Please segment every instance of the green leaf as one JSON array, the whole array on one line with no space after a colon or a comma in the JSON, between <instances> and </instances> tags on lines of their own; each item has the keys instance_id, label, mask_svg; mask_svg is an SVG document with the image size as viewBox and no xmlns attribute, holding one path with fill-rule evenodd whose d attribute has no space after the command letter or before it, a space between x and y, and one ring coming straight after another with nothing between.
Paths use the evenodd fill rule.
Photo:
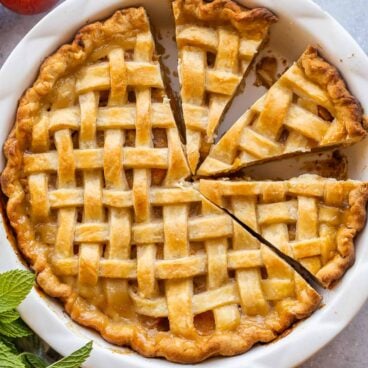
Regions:
<instances>
[{"instance_id":1,"label":"green leaf","mask_svg":"<svg viewBox=\"0 0 368 368\"><path fill-rule=\"evenodd\" d=\"M0 334L0 343L2 343L8 347L11 351L12 353L17 354L18 354L18 350L16 345L14 339L12 339L8 337L4 336Z\"/></svg>"},{"instance_id":2,"label":"green leaf","mask_svg":"<svg viewBox=\"0 0 368 368\"><path fill-rule=\"evenodd\" d=\"M10 323L20 318L20 317L19 313L15 310L11 310L4 312L0 313L0 322L3 323Z\"/></svg>"},{"instance_id":3,"label":"green leaf","mask_svg":"<svg viewBox=\"0 0 368 368\"><path fill-rule=\"evenodd\" d=\"M49 366L49 368L79 368L89 356L91 352L92 348L92 342L89 342L84 346L70 355L70 356L66 357L55 363Z\"/></svg>"},{"instance_id":4,"label":"green leaf","mask_svg":"<svg viewBox=\"0 0 368 368\"><path fill-rule=\"evenodd\" d=\"M3 368L25 368L25 367L20 358L12 352L10 348L1 342L0 343L0 367Z\"/></svg>"},{"instance_id":5,"label":"green leaf","mask_svg":"<svg viewBox=\"0 0 368 368\"><path fill-rule=\"evenodd\" d=\"M2 354L13 354L11 348L9 347L1 341L0 342L0 356L2 356Z\"/></svg>"},{"instance_id":6,"label":"green leaf","mask_svg":"<svg viewBox=\"0 0 368 368\"><path fill-rule=\"evenodd\" d=\"M46 363L41 360L37 355L27 352L23 353L18 356L20 357L27 368L46 368Z\"/></svg>"},{"instance_id":7,"label":"green leaf","mask_svg":"<svg viewBox=\"0 0 368 368\"><path fill-rule=\"evenodd\" d=\"M33 332L29 329L27 325L25 325L23 321L20 319L10 323L4 323L0 322L0 330L1 334L5 335L5 336L14 338L18 337L22 337L31 335Z\"/></svg>"},{"instance_id":8,"label":"green leaf","mask_svg":"<svg viewBox=\"0 0 368 368\"><path fill-rule=\"evenodd\" d=\"M15 308L20 304L30 291L34 283L35 277L31 272L24 270L13 270L0 274L0 313L11 310Z\"/></svg>"}]
</instances>

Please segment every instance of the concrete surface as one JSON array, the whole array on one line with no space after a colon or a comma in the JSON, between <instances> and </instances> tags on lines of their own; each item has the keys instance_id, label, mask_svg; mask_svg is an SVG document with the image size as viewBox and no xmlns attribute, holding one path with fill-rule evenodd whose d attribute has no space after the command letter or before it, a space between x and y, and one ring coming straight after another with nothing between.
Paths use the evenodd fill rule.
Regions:
<instances>
[{"instance_id":1,"label":"concrete surface","mask_svg":"<svg viewBox=\"0 0 368 368\"><path fill-rule=\"evenodd\" d=\"M344 331L322 350L302 365L302 368L317 368L322 367L345 368L358 368L368 366L368 348L367 344L368 336L368 303L366 303L360 312ZM368 0L314 0L319 4L339 21L352 35L368 54L368 23L367 19L368 9ZM28 16L17 15L0 6L0 67L11 51L27 32L44 15Z\"/></svg>"}]
</instances>

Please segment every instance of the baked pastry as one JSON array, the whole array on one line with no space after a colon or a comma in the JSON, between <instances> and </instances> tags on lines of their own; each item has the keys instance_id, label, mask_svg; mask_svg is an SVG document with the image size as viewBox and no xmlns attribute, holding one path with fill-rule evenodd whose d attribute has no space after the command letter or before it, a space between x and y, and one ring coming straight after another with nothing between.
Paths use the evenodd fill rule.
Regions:
<instances>
[{"instance_id":1,"label":"baked pastry","mask_svg":"<svg viewBox=\"0 0 368 368\"><path fill-rule=\"evenodd\" d=\"M218 125L226 108L236 91L255 55L267 36L270 25L278 19L265 8L258 8L250 10L240 6L230 0L216 0L209 2L202 0L174 0L173 5L176 27L176 40L178 48L178 67L181 86L181 95L183 118L186 129L186 138L188 161L193 174L201 158L207 155Z\"/></svg>"},{"instance_id":2,"label":"baked pastry","mask_svg":"<svg viewBox=\"0 0 368 368\"><path fill-rule=\"evenodd\" d=\"M362 110L360 104L350 93L336 68L323 59L315 48L309 47L295 64L285 72L263 97L258 100L224 135L217 144L213 146L210 153L198 170L197 175L205 176L229 172L254 164L300 152L313 151L352 144L364 138L366 134L363 124Z\"/></svg>"},{"instance_id":3,"label":"baked pastry","mask_svg":"<svg viewBox=\"0 0 368 368\"><path fill-rule=\"evenodd\" d=\"M255 230L285 254L297 260L313 274L317 277L324 287L329 287L340 278L354 261L354 238L364 225L366 218L366 204L368 197L368 184L354 180L340 181L320 177L316 175L305 174L287 181L250 181L200 180L200 191L208 198L221 207L225 208L231 212L239 219Z\"/></svg>"},{"instance_id":4,"label":"baked pastry","mask_svg":"<svg viewBox=\"0 0 368 368\"><path fill-rule=\"evenodd\" d=\"M296 320L306 317L318 307L321 298L306 281L272 251L256 241L229 217L203 198L194 187L175 187L189 172L171 110L164 92L162 80L147 17L143 8L131 8L116 13L105 22L91 24L80 31L71 45L65 45L45 61L36 81L21 100L15 127L5 145L7 164L1 178L2 188L8 197L7 213L21 250L37 274L37 282L47 294L61 299L67 311L75 321L100 332L105 339L119 345L127 345L147 356L162 356L177 362L196 362L213 355L233 355L249 349L254 343L273 340Z\"/></svg>"},{"instance_id":5,"label":"baked pastry","mask_svg":"<svg viewBox=\"0 0 368 368\"><path fill-rule=\"evenodd\" d=\"M321 297L300 274L270 248L261 243L199 192L196 183L183 183L190 171L165 91L148 19L143 8L129 8L115 13L110 19L83 27L70 45L65 45L45 61L35 82L21 99L14 127L4 147L7 163L1 177L2 189L8 198L7 215L14 230L19 248L37 274L37 282L47 294L60 299L74 321L97 331L107 340L118 345L126 345L146 356L165 357L171 361L193 363L215 355L234 355L245 351L258 342L269 342L290 328L293 323L309 316L320 305ZM304 177L293 193L311 208L324 198L325 204L318 206L320 227L330 242L337 242L337 250L332 246L327 251L337 253L316 273L327 286L340 275L352 259L352 239L365 219L366 186L356 182L328 183L321 189L323 180ZM232 27L253 25L252 36L263 32L275 18L264 10L246 11L229 1L215 0L209 8L203 2L194 13L209 9L222 20L215 34L230 32L232 38L236 32ZM292 185L263 183L267 188L257 194L262 202L290 200L272 189ZM221 182L209 181L205 192L202 181L199 185L204 194L215 202L222 198ZM275 226L275 236L286 229L291 234L292 228L287 217ZM295 217L295 201L284 201ZM302 263L313 271L314 260L303 259ZM341 221L336 240L331 234ZM252 40L254 51L262 39ZM330 271L325 278L319 274L329 267ZM187 1L188 9L198 2ZM207 20L203 19L199 27L205 27ZM257 207L278 205L261 203ZM311 235L309 228L300 230ZM240 199L241 206L249 200ZM315 194L319 200L307 197ZM303 253L301 243L296 248ZM249 62L239 58L242 65Z\"/></svg>"}]
</instances>

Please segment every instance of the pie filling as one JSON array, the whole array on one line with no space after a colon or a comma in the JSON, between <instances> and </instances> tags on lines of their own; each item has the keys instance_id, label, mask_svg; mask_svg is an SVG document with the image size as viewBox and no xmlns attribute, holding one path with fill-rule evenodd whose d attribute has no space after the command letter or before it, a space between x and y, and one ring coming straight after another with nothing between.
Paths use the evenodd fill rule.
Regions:
<instances>
[{"instance_id":1,"label":"pie filling","mask_svg":"<svg viewBox=\"0 0 368 368\"><path fill-rule=\"evenodd\" d=\"M217 355L229 356L244 352L257 343L272 341L296 321L307 317L319 307L321 297L294 269L271 249L261 243L206 198L229 209L242 221L251 226L283 251L297 259L327 286L338 279L352 262L354 250L353 239L365 220L366 185L355 181L337 181L312 177L303 177L284 182L237 182L206 180L192 183L185 181L198 164L191 157L191 147L201 151L219 122L208 124L209 113L219 117L275 17L264 9L246 10L227 0L216 0L209 4L198 0L175 0L174 5L183 87L182 93L184 120L189 110L197 115L195 120L185 121L187 128L187 153L182 146L164 85L147 16L143 8L131 8L119 11L106 21L94 23L81 29L72 44L63 46L45 61L35 82L21 99L15 126L4 146L7 163L1 177L2 189L8 198L7 215L16 234L19 248L37 274L37 281L46 293L61 300L70 316L80 324L96 330L107 340L118 345L127 345L145 356L160 356L176 362L193 363ZM285 86L277 82L273 88L276 95L269 99L284 106L285 99L292 100L292 111L312 117L317 134L336 121L336 109L321 91L318 112L311 112L306 98L294 100ZM320 92L302 79L292 87ZM256 104L260 112L269 102L266 98ZM196 84L192 71L207 82ZM280 141L289 142L290 136L284 136ZM194 122L193 134L195 147L190 139Z\"/></svg>"}]
</instances>

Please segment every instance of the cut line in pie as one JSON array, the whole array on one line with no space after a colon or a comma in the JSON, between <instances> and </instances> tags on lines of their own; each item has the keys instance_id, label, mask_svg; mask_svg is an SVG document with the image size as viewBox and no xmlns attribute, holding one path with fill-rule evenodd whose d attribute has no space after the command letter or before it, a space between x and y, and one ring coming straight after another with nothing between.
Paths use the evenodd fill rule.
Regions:
<instances>
[{"instance_id":1,"label":"cut line in pie","mask_svg":"<svg viewBox=\"0 0 368 368\"><path fill-rule=\"evenodd\" d=\"M234 124L211 149L209 154L197 171L197 175L202 176L220 175L226 173L233 172L248 166L300 153L350 145L363 139L366 135L360 103L351 95L337 69L322 58L316 49L310 46L303 54L297 62L292 65L270 89L267 93L251 106Z\"/></svg>"}]
</instances>

